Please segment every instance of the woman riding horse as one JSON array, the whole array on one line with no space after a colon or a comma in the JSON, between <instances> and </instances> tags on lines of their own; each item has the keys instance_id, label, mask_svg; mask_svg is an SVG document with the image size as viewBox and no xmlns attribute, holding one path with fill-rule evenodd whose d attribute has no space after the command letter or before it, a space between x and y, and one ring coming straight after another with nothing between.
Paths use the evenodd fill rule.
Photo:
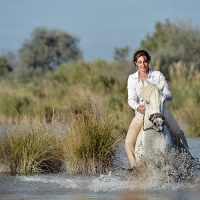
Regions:
<instances>
[{"instance_id":1,"label":"woman riding horse","mask_svg":"<svg viewBox=\"0 0 200 200\"><path fill-rule=\"evenodd\" d=\"M135 111L135 116L130 124L128 132L125 141L125 147L128 158L132 169L137 168L137 165L135 157L135 146L138 135L143 125L143 119L145 112L145 108L144 101L142 97L142 90L144 86L144 81L145 79L150 83L157 85L163 78L165 81L164 86L162 90L162 95L167 102L173 99L172 93L166 80L164 76L161 72L150 69L149 65L151 58L148 52L144 50L140 50L135 53L133 58L133 62L137 67L138 71L130 75L128 79L128 86L127 84L128 92L128 103ZM185 151L189 153L189 150L187 142L183 132L175 119L169 111L165 109L165 122L173 138L175 143L178 148Z\"/></svg>"}]
</instances>

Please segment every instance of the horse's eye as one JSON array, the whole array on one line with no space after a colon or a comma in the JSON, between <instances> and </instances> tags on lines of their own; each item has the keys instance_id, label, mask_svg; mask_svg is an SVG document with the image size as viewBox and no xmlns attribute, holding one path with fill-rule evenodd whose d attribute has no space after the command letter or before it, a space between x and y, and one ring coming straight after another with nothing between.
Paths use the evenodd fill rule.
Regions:
<instances>
[{"instance_id":1,"label":"horse's eye","mask_svg":"<svg viewBox=\"0 0 200 200\"><path fill-rule=\"evenodd\" d=\"M146 100L146 104L149 104L151 102L148 100Z\"/></svg>"}]
</instances>

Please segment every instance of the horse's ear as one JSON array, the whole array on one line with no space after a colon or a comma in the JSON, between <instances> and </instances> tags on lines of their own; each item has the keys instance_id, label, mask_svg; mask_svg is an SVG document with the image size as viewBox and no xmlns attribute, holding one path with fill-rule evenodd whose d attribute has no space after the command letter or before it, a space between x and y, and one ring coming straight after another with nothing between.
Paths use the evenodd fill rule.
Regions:
<instances>
[{"instance_id":1,"label":"horse's ear","mask_svg":"<svg viewBox=\"0 0 200 200\"><path fill-rule=\"evenodd\" d=\"M157 85L158 89L161 90L162 90L165 84L165 79L164 78L162 79L161 80Z\"/></svg>"},{"instance_id":2,"label":"horse's ear","mask_svg":"<svg viewBox=\"0 0 200 200\"><path fill-rule=\"evenodd\" d=\"M146 87L150 84L149 83L145 78L144 80L144 87Z\"/></svg>"}]
</instances>

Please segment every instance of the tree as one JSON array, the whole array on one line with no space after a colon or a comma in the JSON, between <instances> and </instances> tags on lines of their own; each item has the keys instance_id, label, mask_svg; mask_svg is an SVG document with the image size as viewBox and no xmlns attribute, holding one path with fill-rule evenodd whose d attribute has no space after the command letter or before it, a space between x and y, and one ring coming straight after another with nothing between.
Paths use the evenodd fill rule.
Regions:
<instances>
[{"instance_id":1,"label":"tree","mask_svg":"<svg viewBox=\"0 0 200 200\"><path fill-rule=\"evenodd\" d=\"M13 70L7 59L4 57L0 57L0 76L3 76L9 72L12 72Z\"/></svg>"},{"instance_id":2,"label":"tree","mask_svg":"<svg viewBox=\"0 0 200 200\"><path fill-rule=\"evenodd\" d=\"M78 46L78 44L79 40L75 37L63 31L55 29L53 30L49 30L46 28L36 28L33 32L31 36L32 36L31 40L29 40L25 41L22 47L19 51L20 57L22 62L27 68L31 68L34 70L39 69L41 70L52 69L56 68L61 64L65 63L71 60L75 61L81 58L82 54Z\"/></svg>"},{"instance_id":3,"label":"tree","mask_svg":"<svg viewBox=\"0 0 200 200\"><path fill-rule=\"evenodd\" d=\"M114 60L119 61L123 61L127 60L129 55L130 49L128 46L126 46L119 48L115 48L114 53Z\"/></svg>"},{"instance_id":4,"label":"tree","mask_svg":"<svg viewBox=\"0 0 200 200\"><path fill-rule=\"evenodd\" d=\"M176 23L172 23L167 19L163 24L159 22L156 23L154 33L151 35L147 34L146 38L143 40L141 42L140 48L149 51L153 56L154 60L159 61L161 70L164 74L168 74L168 68L173 62L184 61L189 67L193 63L196 68L200 69L200 59L199 55L200 49L200 29L195 27L190 24L183 22Z\"/></svg>"}]
</instances>

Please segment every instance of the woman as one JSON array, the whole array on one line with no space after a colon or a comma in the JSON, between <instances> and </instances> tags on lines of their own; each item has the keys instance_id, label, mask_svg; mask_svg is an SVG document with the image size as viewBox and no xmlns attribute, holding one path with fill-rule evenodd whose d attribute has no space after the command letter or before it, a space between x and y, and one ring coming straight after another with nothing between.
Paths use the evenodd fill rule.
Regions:
<instances>
[{"instance_id":1,"label":"woman","mask_svg":"<svg viewBox=\"0 0 200 200\"><path fill-rule=\"evenodd\" d=\"M138 135L142 127L143 123L143 118L145 110L145 106L142 98L141 97L141 93L143 85L145 79L150 83L157 84L164 78L165 78L161 72L150 69L149 65L151 58L147 51L143 50L139 50L134 54L133 61L137 68L138 69L136 73L130 75L128 79L128 86L127 84L128 92L128 103L135 111L135 116L132 121L129 128L126 138L125 143L125 147L130 164L132 169L136 168L137 164L135 158L135 146ZM177 122L172 115L167 109L165 112L165 122L170 131L175 143L179 148L184 150L189 153L188 145L183 132L180 128ZM165 84L162 92L164 97L167 102L173 99L171 91L166 80L165 79Z\"/></svg>"}]
</instances>

